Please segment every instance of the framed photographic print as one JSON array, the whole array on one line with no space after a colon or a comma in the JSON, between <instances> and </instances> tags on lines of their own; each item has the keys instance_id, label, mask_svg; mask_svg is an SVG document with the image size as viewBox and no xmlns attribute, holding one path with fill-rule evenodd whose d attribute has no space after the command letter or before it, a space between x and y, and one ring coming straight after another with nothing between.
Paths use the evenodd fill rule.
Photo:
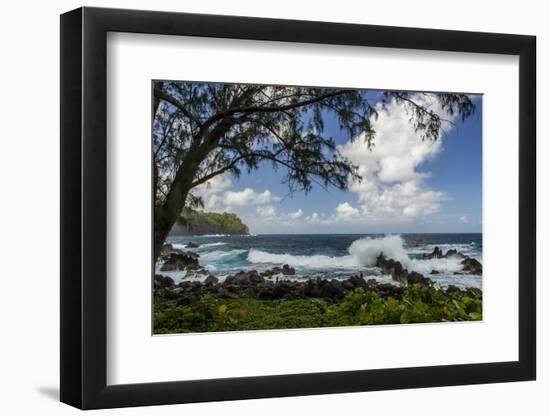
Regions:
<instances>
[{"instance_id":1,"label":"framed photographic print","mask_svg":"<svg viewBox=\"0 0 550 417\"><path fill-rule=\"evenodd\" d=\"M530 36L128 10L82 8L61 15L61 401L85 409L533 380L536 374L535 259L535 38Z\"/></svg>"}]
</instances>

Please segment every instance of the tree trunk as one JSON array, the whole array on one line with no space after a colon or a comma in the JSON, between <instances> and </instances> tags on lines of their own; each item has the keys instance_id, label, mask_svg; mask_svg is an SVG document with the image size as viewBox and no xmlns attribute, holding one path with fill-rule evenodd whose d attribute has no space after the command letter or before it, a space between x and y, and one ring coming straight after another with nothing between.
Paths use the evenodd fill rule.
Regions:
<instances>
[{"instance_id":1,"label":"tree trunk","mask_svg":"<svg viewBox=\"0 0 550 417\"><path fill-rule=\"evenodd\" d=\"M209 133L204 139L204 143L192 145L187 154L183 159L172 182L170 190L162 206L160 207L155 206L154 221L154 262L156 263L166 239L170 231L180 215L185 205L186 200L192 188L193 181L201 163L216 146L217 140L225 134L231 126L233 118L225 119Z\"/></svg>"},{"instance_id":2,"label":"tree trunk","mask_svg":"<svg viewBox=\"0 0 550 417\"><path fill-rule=\"evenodd\" d=\"M191 168L186 169L182 169L183 173L181 180L177 180L179 176L177 176L165 201L161 207L155 207L154 218L154 262L156 262L159 256L166 239L173 226L176 222L183 209L191 187L191 183L194 175Z\"/></svg>"},{"instance_id":3,"label":"tree trunk","mask_svg":"<svg viewBox=\"0 0 550 417\"><path fill-rule=\"evenodd\" d=\"M160 103L160 99L154 94L153 95L153 100L152 117L153 121L154 121L157 111L158 108ZM162 90L164 83L162 82L158 82L157 87L158 88Z\"/></svg>"}]
</instances>

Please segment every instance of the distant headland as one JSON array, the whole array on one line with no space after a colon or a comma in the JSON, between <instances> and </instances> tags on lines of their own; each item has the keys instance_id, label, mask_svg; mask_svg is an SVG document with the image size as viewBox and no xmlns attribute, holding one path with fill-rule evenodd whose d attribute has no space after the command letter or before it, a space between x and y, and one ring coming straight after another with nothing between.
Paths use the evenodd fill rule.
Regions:
<instances>
[{"instance_id":1,"label":"distant headland","mask_svg":"<svg viewBox=\"0 0 550 417\"><path fill-rule=\"evenodd\" d=\"M195 235L216 234L239 235L245 235L249 234L249 229L236 214L228 212L219 213L215 212L208 212L185 209L180 218L171 230L170 235Z\"/></svg>"}]
</instances>

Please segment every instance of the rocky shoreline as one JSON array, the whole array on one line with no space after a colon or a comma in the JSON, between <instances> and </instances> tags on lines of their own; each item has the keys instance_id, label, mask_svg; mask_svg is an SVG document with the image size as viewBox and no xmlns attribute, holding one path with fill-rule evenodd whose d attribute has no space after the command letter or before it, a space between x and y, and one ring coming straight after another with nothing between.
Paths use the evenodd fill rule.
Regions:
<instances>
[{"instance_id":1,"label":"rocky shoreline","mask_svg":"<svg viewBox=\"0 0 550 417\"><path fill-rule=\"evenodd\" d=\"M206 294L222 299L230 299L251 298L261 300L292 300L308 298L324 299L331 302L339 302L351 291L360 288L366 291L373 291L385 298L390 297L399 300L407 286L416 284L423 287L433 286L432 280L415 271L408 271L400 262L380 254L377 259L376 264L383 274L390 276L398 285L378 282L374 279L365 280L361 274L352 276L344 280L313 278L307 278L300 280L287 279L295 274L294 268L284 265L260 272L254 270L241 272L228 276L222 281L200 265L198 253L176 249L166 244L162 253L163 264L160 271L191 271L196 275L205 275L202 281L186 281L176 284L172 278L159 274L154 277L153 293L155 302L173 301L178 305L189 305L195 303ZM434 259L455 257L460 259L464 269L456 274L468 273L474 275L482 275L482 266L478 261L452 249L444 253L436 246L432 253L422 255L424 259ZM457 286L450 285L444 290L448 293L459 291L471 296L480 296L482 291L474 287L461 290ZM199 245L190 242L186 248L195 248Z\"/></svg>"}]
</instances>

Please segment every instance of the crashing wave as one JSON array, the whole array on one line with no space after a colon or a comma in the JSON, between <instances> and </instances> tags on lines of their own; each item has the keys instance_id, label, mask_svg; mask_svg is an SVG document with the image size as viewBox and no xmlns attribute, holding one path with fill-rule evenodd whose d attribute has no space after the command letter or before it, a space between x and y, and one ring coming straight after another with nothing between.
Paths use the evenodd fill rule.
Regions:
<instances>
[{"instance_id":1,"label":"crashing wave","mask_svg":"<svg viewBox=\"0 0 550 417\"><path fill-rule=\"evenodd\" d=\"M442 272L456 272L462 270L461 259L455 257L436 259L412 259L404 245L404 241L400 235L390 235L378 238L365 237L354 241L348 249L349 255L341 256L313 255L292 255L287 253L279 254L254 249L250 250L247 258L250 263L259 264L287 264L293 267L313 269L332 269L374 267L378 256L382 255L400 262L406 268L424 274L429 274L434 270Z\"/></svg>"},{"instance_id":2,"label":"crashing wave","mask_svg":"<svg viewBox=\"0 0 550 417\"><path fill-rule=\"evenodd\" d=\"M263 264L287 264L293 267L306 267L310 269L326 269L349 268L354 268L360 266L352 256L333 257L325 255L302 255L280 254L276 254L255 249L251 249L248 255L248 260L250 263Z\"/></svg>"},{"instance_id":3,"label":"crashing wave","mask_svg":"<svg viewBox=\"0 0 550 417\"><path fill-rule=\"evenodd\" d=\"M225 262L228 258L237 257L247 252L247 249L235 249L226 251L218 250L208 252L201 254L200 261L210 263L222 260L222 258Z\"/></svg>"}]
</instances>

